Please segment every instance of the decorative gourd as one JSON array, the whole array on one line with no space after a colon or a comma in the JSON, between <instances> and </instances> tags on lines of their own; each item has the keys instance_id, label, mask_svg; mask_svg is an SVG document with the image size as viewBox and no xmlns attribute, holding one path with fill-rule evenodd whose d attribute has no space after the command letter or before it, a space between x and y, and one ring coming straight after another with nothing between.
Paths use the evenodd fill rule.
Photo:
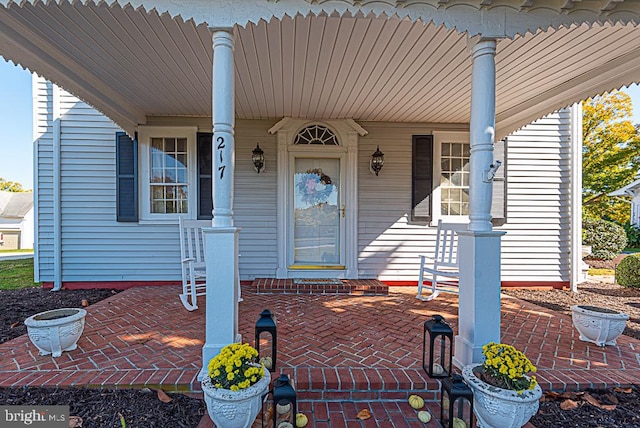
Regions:
<instances>
[{"instance_id":1,"label":"decorative gourd","mask_svg":"<svg viewBox=\"0 0 640 428\"><path fill-rule=\"evenodd\" d=\"M418 414L418 418L421 422L426 423L428 423L431 419L431 414L427 411L419 411Z\"/></svg>"},{"instance_id":2,"label":"decorative gourd","mask_svg":"<svg viewBox=\"0 0 640 428\"><path fill-rule=\"evenodd\" d=\"M291 407L291 405L290 403L282 405L281 404L277 404L276 406L276 410L277 414L282 415L290 411Z\"/></svg>"},{"instance_id":3,"label":"decorative gourd","mask_svg":"<svg viewBox=\"0 0 640 428\"><path fill-rule=\"evenodd\" d=\"M301 428L306 426L308 422L308 419L306 415L302 413L297 413L296 416L296 427Z\"/></svg>"},{"instance_id":4,"label":"decorative gourd","mask_svg":"<svg viewBox=\"0 0 640 428\"><path fill-rule=\"evenodd\" d=\"M453 428L466 428L466 424L462 419L455 417L453 419Z\"/></svg>"},{"instance_id":5,"label":"decorative gourd","mask_svg":"<svg viewBox=\"0 0 640 428\"><path fill-rule=\"evenodd\" d=\"M445 371L443 367L439 364L438 363L434 363L432 369L433 374L436 375L441 375L445 373Z\"/></svg>"},{"instance_id":6,"label":"decorative gourd","mask_svg":"<svg viewBox=\"0 0 640 428\"><path fill-rule=\"evenodd\" d=\"M293 426L290 422L284 421L280 423L277 428L294 428Z\"/></svg>"},{"instance_id":7,"label":"decorative gourd","mask_svg":"<svg viewBox=\"0 0 640 428\"><path fill-rule=\"evenodd\" d=\"M268 356L260 358L259 362L264 365L265 368L269 370L271 369L273 364L272 359L270 356Z\"/></svg>"},{"instance_id":8,"label":"decorative gourd","mask_svg":"<svg viewBox=\"0 0 640 428\"><path fill-rule=\"evenodd\" d=\"M423 398L417 395L411 395L408 400L410 405L413 409L420 409L424 406L424 402Z\"/></svg>"},{"instance_id":9,"label":"decorative gourd","mask_svg":"<svg viewBox=\"0 0 640 428\"><path fill-rule=\"evenodd\" d=\"M448 410L449 408L449 398L445 396L442 400L442 407L444 410Z\"/></svg>"}]
</instances>

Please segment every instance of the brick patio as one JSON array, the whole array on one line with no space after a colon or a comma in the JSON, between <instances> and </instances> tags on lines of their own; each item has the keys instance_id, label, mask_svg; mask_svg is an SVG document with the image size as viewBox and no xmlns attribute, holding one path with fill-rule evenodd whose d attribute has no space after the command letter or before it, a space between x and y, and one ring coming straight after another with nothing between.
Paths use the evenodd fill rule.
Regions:
<instances>
[{"instance_id":1,"label":"brick patio","mask_svg":"<svg viewBox=\"0 0 640 428\"><path fill-rule=\"evenodd\" d=\"M389 287L389 295L255 293L254 287L243 286L243 300L240 304L240 331L247 342L253 342L253 326L262 310L268 307L278 317L278 369L295 379L301 410L308 412L316 427L365 426L422 426L405 400L410 393L419 393L428 401L433 414L437 414L438 382L427 378L421 367L422 323L433 314L442 314L456 331L457 295L442 295L434 301L424 302L415 299L415 287ZM62 357L40 356L26 335L0 345L0 386L23 386L114 388L161 388L168 391L199 392L198 374L204 335L204 308L191 312L185 311L178 298L179 288L174 286L132 288L89 307L85 330L75 351L63 353ZM538 368L537 376L543 390L572 390L637 384L640 368L639 357L640 341L622 335L615 347L602 348L579 341L570 318L505 295L502 302L502 341L514 345L525 352ZM354 416L362 406L368 407L375 417L361 424Z\"/></svg>"}]
</instances>

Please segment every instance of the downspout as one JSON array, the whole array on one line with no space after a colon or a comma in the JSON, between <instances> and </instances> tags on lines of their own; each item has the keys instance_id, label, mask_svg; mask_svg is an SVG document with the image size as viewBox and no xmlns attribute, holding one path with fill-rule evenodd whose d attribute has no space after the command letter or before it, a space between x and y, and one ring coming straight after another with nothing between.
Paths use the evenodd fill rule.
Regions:
<instances>
[{"instance_id":1,"label":"downspout","mask_svg":"<svg viewBox=\"0 0 640 428\"><path fill-rule=\"evenodd\" d=\"M60 174L61 152L61 135L60 102L60 90L58 86L52 84L52 107L53 137L53 236L54 285L52 291L60 291L62 287L61 244L61 219Z\"/></svg>"},{"instance_id":2,"label":"downspout","mask_svg":"<svg viewBox=\"0 0 640 428\"><path fill-rule=\"evenodd\" d=\"M582 255L582 147L583 143L582 138L582 107L580 103L576 103L571 108L571 217L571 271L570 283L571 291L576 292L578 283L583 282L582 271L583 266Z\"/></svg>"},{"instance_id":3,"label":"downspout","mask_svg":"<svg viewBox=\"0 0 640 428\"><path fill-rule=\"evenodd\" d=\"M36 283L40 282L39 249L39 173L38 169L39 161L39 138L36 139L38 122L36 93L38 93L36 74L32 74L32 126L33 154L32 158L33 164L33 180L34 186L33 190L34 208L34 282Z\"/></svg>"}]
</instances>

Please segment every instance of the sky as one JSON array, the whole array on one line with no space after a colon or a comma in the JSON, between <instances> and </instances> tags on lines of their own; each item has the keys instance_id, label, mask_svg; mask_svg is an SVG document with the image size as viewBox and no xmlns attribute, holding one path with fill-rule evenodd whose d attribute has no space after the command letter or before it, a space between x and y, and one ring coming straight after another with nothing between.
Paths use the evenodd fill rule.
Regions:
<instances>
[{"instance_id":1,"label":"sky","mask_svg":"<svg viewBox=\"0 0 640 428\"><path fill-rule=\"evenodd\" d=\"M3 132L0 138L0 178L7 180L21 183L24 189L33 189L33 161L32 157L33 145L31 75L20 67L16 66L0 57L0 128ZM640 123L640 88L637 84L625 90L632 97L634 108L633 123Z\"/></svg>"}]
</instances>

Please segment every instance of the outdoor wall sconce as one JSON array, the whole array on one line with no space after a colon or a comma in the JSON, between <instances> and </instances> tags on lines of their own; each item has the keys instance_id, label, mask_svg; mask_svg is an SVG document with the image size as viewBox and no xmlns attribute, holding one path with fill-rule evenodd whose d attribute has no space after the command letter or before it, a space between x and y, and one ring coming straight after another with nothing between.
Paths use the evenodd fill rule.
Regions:
<instances>
[{"instance_id":1,"label":"outdoor wall sconce","mask_svg":"<svg viewBox=\"0 0 640 428\"><path fill-rule=\"evenodd\" d=\"M275 372L277 353L277 327L275 318L269 309L264 309L255 325L255 346L258 353L259 361L271 372ZM270 333L271 345L270 355L260 355L260 334L264 332Z\"/></svg>"},{"instance_id":2,"label":"outdoor wall sconce","mask_svg":"<svg viewBox=\"0 0 640 428\"><path fill-rule=\"evenodd\" d=\"M452 358L452 351L453 331L449 325L445 322L443 317L439 315L434 315L432 319L425 321L424 326L423 355L423 368L429 377L434 378L445 378L451 376ZM428 357L427 355L427 339L429 343Z\"/></svg>"},{"instance_id":3,"label":"outdoor wall sconce","mask_svg":"<svg viewBox=\"0 0 640 428\"><path fill-rule=\"evenodd\" d=\"M290 381L289 377L285 374L281 374L273 383L273 403L274 407L273 418L273 428L279 428L284 426L289 427L295 427L296 425L297 406L295 390ZM285 424L286 421L290 425Z\"/></svg>"},{"instance_id":4,"label":"outdoor wall sconce","mask_svg":"<svg viewBox=\"0 0 640 428\"><path fill-rule=\"evenodd\" d=\"M264 151L259 147L259 143L258 142L256 147L252 152L252 160L254 167L258 174L262 171L264 170L265 166Z\"/></svg>"},{"instance_id":5,"label":"outdoor wall sconce","mask_svg":"<svg viewBox=\"0 0 640 428\"><path fill-rule=\"evenodd\" d=\"M475 427L475 420L473 408L473 393L469 386L464 382L462 377L456 374L451 378L447 378L442 381L440 420L443 427L450 428L462 426L471 427Z\"/></svg>"},{"instance_id":6,"label":"outdoor wall sconce","mask_svg":"<svg viewBox=\"0 0 640 428\"><path fill-rule=\"evenodd\" d=\"M376 150L371 156L370 168L372 172L374 172L377 177L384 164L384 155L380 150L378 145Z\"/></svg>"}]
</instances>

